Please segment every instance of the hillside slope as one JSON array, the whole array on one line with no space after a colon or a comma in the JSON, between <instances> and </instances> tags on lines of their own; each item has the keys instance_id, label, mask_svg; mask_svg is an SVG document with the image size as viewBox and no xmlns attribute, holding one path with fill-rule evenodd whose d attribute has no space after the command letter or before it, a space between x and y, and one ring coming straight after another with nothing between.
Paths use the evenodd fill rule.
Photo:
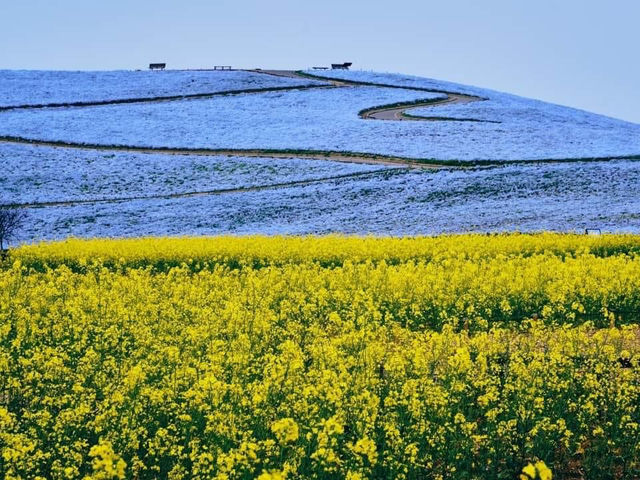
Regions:
<instances>
[{"instance_id":1,"label":"hillside slope","mask_svg":"<svg viewBox=\"0 0 640 480\"><path fill-rule=\"evenodd\" d=\"M0 85L14 85L0 93L0 165L0 203L26 208L29 217L17 241L63 238L69 236L109 236L233 234L300 234L340 232L354 234L401 235L521 230L581 231L586 228L631 232L640 232L640 162L634 161L640 150L640 126L589 113L483 89L422 78L366 72L321 72L334 78L317 79L297 72L77 72L0 72ZM16 88L15 78L25 78L24 88ZM41 107L56 102L80 106Z\"/></svg>"},{"instance_id":2,"label":"hillside slope","mask_svg":"<svg viewBox=\"0 0 640 480\"><path fill-rule=\"evenodd\" d=\"M315 150L334 152L354 152L441 161L506 161L632 157L640 155L640 125L582 111L493 91L428 79L389 74L330 71L322 74L352 82L331 87L320 82L294 83L296 79L252 72L243 73L265 78L266 90L240 94L247 80L240 75L237 85L226 76L224 87L239 94L156 102L151 98L135 103L80 107L15 110L0 112L0 135L71 143L147 147L222 149ZM363 111L386 105L416 105L424 106L405 111L415 117L428 117L419 121L378 121L361 117ZM477 101L442 103L442 97L453 93L477 96ZM228 72L206 72L212 77L229 75ZM133 81L140 72L129 72L129 81ZM279 86L294 89L281 91L272 91ZM179 94L181 84L173 78L176 88ZM118 81L128 81L125 71ZM93 83L86 88L96 88Z\"/></svg>"}]
</instances>

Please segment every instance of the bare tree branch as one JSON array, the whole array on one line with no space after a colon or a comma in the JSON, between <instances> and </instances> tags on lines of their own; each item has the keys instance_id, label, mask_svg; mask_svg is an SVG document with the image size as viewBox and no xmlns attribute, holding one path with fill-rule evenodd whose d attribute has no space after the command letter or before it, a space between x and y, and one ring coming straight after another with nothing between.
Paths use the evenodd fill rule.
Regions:
<instances>
[{"instance_id":1,"label":"bare tree branch","mask_svg":"<svg viewBox=\"0 0 640 480\"><path fill-rule=\"evenodd\" d=\"M0 251L3 251L5 243L14 238L26 219L26 214L25 210L0 204Z\"/></svg>"}]
</instances>

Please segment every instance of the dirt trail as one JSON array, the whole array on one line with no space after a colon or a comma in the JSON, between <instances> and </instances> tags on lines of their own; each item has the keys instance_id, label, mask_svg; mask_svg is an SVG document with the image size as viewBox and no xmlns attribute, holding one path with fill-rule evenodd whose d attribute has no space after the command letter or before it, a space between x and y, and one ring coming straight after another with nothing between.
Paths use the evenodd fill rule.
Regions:
<instances>
[{"instance_id":1,"label":"dirt trail","mask_svg":"<svg viewBox=\"0 0 640 480\"><path fill-rule=\"evenodd\" d=\"M422 103L412 103L411 106L404 105L393 107L382 107L366 111L361 114L362 118L381 120L421 121L454 121L459 120L446 117L430 117L412 116L406 112L414 109L428 107L434 107L449 104L464 104L479 101L477 97L461 94L455 94L451 93L446 98L429 101ZM460 119L460 121L480 121L473 119Z\"/></svg>"},{"instance_id":2,"label":"dirt trail","mask_svg":"<svg viewBox=\"0 0 640 480\"><path fill-rule=\"evenodd\" d=\"M376 164L390 166L401 166L406 168L435 169L452 168L452 165L393 156L378 155L374 154L324 151L312 151L304 150L300 151L288 150L252 149L203 149L148 147L113 145L89 144L42 140L17 137L0 137L0 143L21 144L83 150L106 151L115 151L172 155L225 156L272 158L288 158L318 160L327 160L347 163Z\"/></svg>"},{"instance_id":3,"label":"dirt trail","mask_svg":"<svg viewBox=\"0 0 640 480\"><path fill-rule=\"evenodd\" d=\"M172 199L219 195L275 189L309 185L339 180L354 178L365 178L382 174L395 174L406 170L406 168L399 167L394 169L385 169L363 172L358 172L332 176L269 184L244 187L239 187L201 191L166 194L143 195L137 196L91 199L68 200L9 204L6 206L17 208L37 208L67 206L104 203L118 203L143 200Z\"/></svg>"},{"instance_id":4,"label":"dirt trail","mask_svg":"<svg viewBox=\"0 0 640 480\"><path fill-rule=\"evenodd\" d=\"M412 115L406 112L414 109L456 104L465 104L473 102L487 100L483 97L436 89L383 84L368 82L361 82L353 80L339 80L329 77L299 72L278 70L280 71L263 71L269 74L294 78L304 78L321 80L330 83L336 87L363 86L399 89L442 94L445 98L428 99L423 102L411 102L371 108L360 112L360 118L393 121L459 121L484 122L486 121L472 118L462 118L440 117L436 116L428 117ZM492 124L501 122L488 122Z\"/></svg>"},{"instance_id":5,"label":"dirt trail","mask_svg":"<svg viewBox=\"0 0 640 480\"><path fill-rule=\"evenodd\" d=\"M382 106L378 108L367 109L365 113L361 113L361 118L387 120L414 120L437 121L465 120L480 121L472 119L455 119L443 117L425 117L405 115L404 112L415 108L440 106L444 104L467 103L484 99L479 97L451 92L423 88L409 87L334 79L288 70L263 70L255 69L246 71L263 74L298 79L313 79L324 82L326 84L256 88L167 96L146 97L104 100L15 105L11 106L0 106L0 112L4 111L30 109L86 107L140 103L154 103L178 101L192 99L204 99L219 96L225 96L298 90L342 87L373 86L383 88L392 88L433 92L445 94L446 98L421 102L411 102L406 105Z\"/></svg>"},{"instance_id":6,"label":"dirt trail","mask_svg":"<svg viewBox=\"0 0 640 480\"><path fill-rule=\"evenodd\" d=\"M166 96L146 97L92 101L67 102L40 104L32 104L9 106L0 106L0 112L4 111L55 108L74 108L125 104L170 102L194 99L206 99L221 96L230 96L250 94L256 94L297 90L302 90L324 88L331 88L331 85L299 85L297 86L284 86L230 90L215 92Z\"/></svg>"}]
</instances>

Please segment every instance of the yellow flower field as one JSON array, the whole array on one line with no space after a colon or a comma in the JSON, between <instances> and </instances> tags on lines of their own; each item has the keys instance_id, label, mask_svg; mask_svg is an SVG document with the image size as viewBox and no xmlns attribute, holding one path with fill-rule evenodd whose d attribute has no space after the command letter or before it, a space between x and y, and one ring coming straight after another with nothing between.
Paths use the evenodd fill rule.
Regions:
<instances>
[{"instance_id":1,"label":"yellow flower field","mask_svg":"<svg viewBox=\"0 0 640 480\"><path fill-rule=\"evenodd\" d=\"M9 479L66 478L334 479L395 478L418 479L545 478L639 478L640 469L640 236L532 235L469 235L426 238L279 237L81 240L22 247L11 252L0 268L0 477Z\"/></svg>"}]
</instances>

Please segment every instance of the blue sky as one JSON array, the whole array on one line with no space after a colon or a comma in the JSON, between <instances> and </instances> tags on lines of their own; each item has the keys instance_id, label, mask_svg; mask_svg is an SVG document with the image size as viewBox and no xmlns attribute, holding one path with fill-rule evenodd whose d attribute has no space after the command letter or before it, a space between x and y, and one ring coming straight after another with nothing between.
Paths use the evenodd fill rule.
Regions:
<instances>
[{"instance_id":1,"label":"blue sky","mask_svg":"<svg viewBox=\"0 0 640 480\"><path fill-rule=\"evenodd\" d=\"M300 68L340 61L353 61L355 68L407 73L483 86L580 108L640 123L640 63L638 59L640 2L636 0L441 0L437 2L426 0L321 0L317 1L285 0L127 0L3 0L0 21L0 69L118 69L145 68L150 61L167 62L169 68L202 67L223 63L242 68Z\"/></svg>"}]
</instances>

